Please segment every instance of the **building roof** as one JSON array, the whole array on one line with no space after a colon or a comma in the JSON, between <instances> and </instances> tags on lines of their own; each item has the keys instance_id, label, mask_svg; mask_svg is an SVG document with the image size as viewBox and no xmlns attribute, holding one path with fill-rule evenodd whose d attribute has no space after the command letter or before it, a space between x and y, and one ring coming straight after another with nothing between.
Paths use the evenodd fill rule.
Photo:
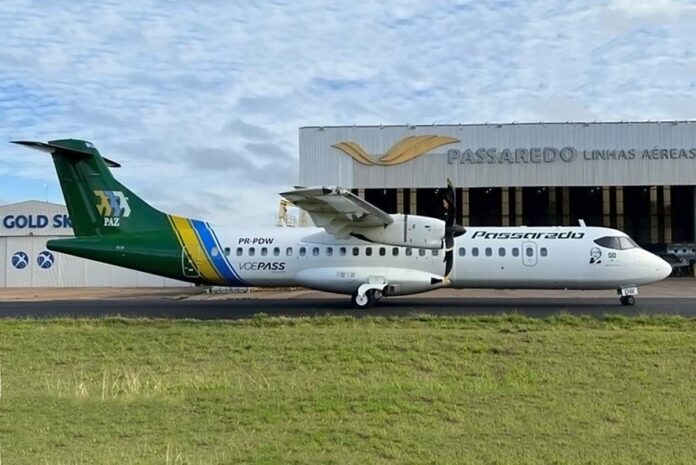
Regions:
<instances>
[{"instance_id":1,"label":"building roof","mask_svg":"<svg viewBox=\"0 0 696 465\"><path fill-rule=\"evenodd\" d=\"M495 126L499 127L503 126L556 125L582 125L586 126L595 125L608 125L621 124L625 125L640 124L670 124L674 125L681 124L695 124L696 120L668 120L626 121L558 121L547 122L543 121L533 122L519 122L515 121L509 122L457 123L453 123L441 124L437 123L425 124L368 124L357 124L335 125L315 126L311 125L298 128L301 129L355 128L382 128L405 127L416 128L439 127L485 126Z\"/></svg>"}]
</instances>

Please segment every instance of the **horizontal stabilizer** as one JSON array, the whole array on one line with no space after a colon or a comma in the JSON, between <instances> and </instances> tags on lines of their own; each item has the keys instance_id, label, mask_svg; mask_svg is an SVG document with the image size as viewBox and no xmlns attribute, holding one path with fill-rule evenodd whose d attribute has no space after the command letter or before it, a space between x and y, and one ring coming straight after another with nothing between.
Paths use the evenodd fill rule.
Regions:
<instances>
[{"instance_id":1,"label":"horizontal stabilizer","mask_svg":"<svg viewBox=\"0 0 696 465\"><path fill-rule=\"evenodd\" d=\"M13 143L21 145L51 154L59 152L65 155L69 155L80 158L90 157L99 154L90 142L74 140L61 140L59 141L49 141L48 143L31 141L10 141ZM119 163L101 156L108 167L113 168L122 167Z\"/></svg>"}]
</instances>

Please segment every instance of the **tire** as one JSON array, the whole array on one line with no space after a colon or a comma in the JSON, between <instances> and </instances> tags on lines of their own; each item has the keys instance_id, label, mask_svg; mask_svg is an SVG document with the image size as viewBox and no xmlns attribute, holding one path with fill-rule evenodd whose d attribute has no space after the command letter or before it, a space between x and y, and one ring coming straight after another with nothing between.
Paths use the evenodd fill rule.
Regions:
<instances>
[{"instance_id":1,"label":"tire","mask_svg":"<svg viewBox=\"0 0 696 465\"><path fill-rule=\"evenodd\" d=\"M636 297L628 295L630 296L622 296L620 299L621 304L625 306L631 306L635 305L635 298Z\"/></svg>"},{"instance_id":2,"label":"tire","mask_svg":"<svg viewBox=\"0 0 696 465\"><path fill-rule=\"evenodd\" d=\"M371 289L366 292L364 296L358 296L357 290L352 296L351 301L354 307L358 309L366 309L372 306L375 302L375 292Z\"/></svg>"}]
</instances>

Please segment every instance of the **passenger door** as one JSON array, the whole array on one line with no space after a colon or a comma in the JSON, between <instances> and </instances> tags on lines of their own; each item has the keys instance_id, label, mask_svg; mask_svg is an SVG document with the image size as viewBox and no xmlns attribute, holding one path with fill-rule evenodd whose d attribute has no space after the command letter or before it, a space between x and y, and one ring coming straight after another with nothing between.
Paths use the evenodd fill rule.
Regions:
<instances>
[{"instance_id":1,"label":"passenger door","mask_svg":"<svg viewBox=\"0 0 696 465\"><path fill-rule=\"evenodd\" d=\"M524 242L522 245L522 261L525 266L535 266L537 263L537 248L536 243L532 242Z\"/></svg>"}]
</instances>

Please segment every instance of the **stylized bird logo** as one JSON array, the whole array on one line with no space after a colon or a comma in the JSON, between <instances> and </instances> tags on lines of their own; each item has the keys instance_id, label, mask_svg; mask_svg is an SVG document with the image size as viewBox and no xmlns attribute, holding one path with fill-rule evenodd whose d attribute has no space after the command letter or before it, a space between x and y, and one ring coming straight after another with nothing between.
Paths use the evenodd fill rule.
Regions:
<instances>
[{"instance_id":1,"label":"stylized bird logo","mask_svg":"<svg viewBox=\"0 0 696 465\"><path fill-rule=\"evenodd\" d=\"M48 269L52 267L54 263L54 258L53 254L49 251L43 251L38 255L37 259L37 263L41 269Z\"/></svg>"},{"instance_id":2,"label":"stylized bird logo","mask_svg":"<svg viewBox=\"0 0 696 465\"><path fill-rule=\"evenodd\" d=\"M360 163L369 166L375 165L382 166L389 166L404 163L420 156L431 150L444 145L459 142L459 140L455 138L447 136L431 135L421 135L419 136L410 136L400 140L395 144L382 156L376 161L357 143L348 141L340 142L331 146L342 151Z\"/></svg>"},{"instance_id":3,"label":"stylized bird logo","mask_svg":"<svg viewBox=\"0 0 696 465\"><path fill-rule=\"evenodd\" d=\"M29 257L25 252L19 251L14 254L11 258L11 262L14 267L19 270L24 269L29 265Z\"/></svg>"}]
</instances>

